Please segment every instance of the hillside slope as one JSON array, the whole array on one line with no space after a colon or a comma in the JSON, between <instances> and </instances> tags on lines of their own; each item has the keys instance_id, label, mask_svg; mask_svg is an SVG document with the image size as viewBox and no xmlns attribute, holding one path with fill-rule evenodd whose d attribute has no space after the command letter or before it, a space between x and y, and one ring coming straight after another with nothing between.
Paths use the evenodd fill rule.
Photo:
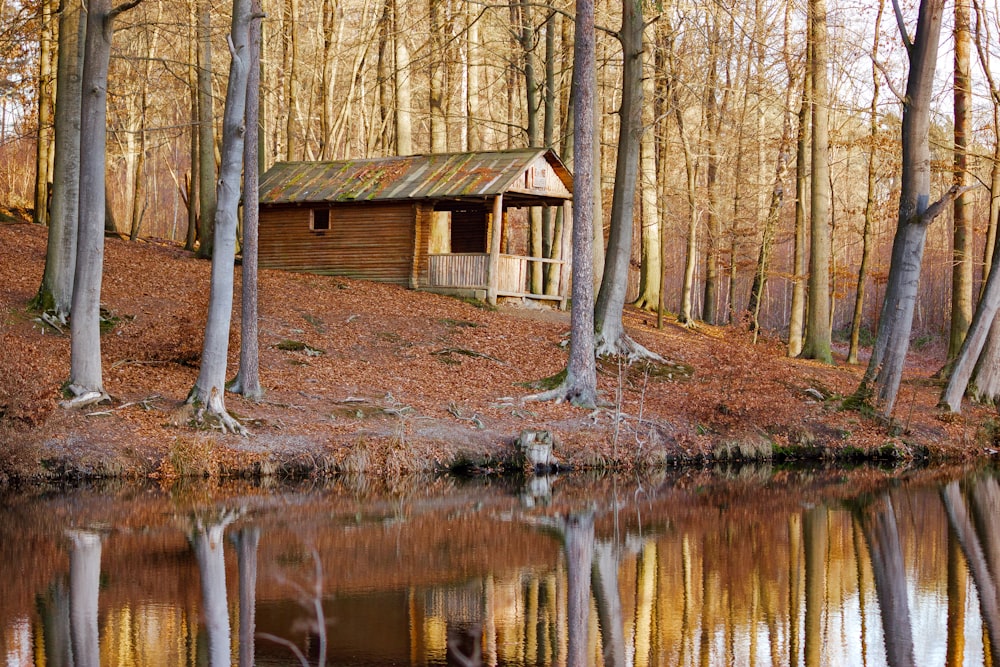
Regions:
<instances>
[{"instance_id":1,"label":"hillside slope","mask_svg":"<svg viewBox=\"0 0 1000 667\"><path fill-rule=\"evenodd\" d=\"M670 360L669 366L620 368L615 362L602 363L598 382L609 407L592 413L564 405L520 401L532 391L525 384L553 375L566 365L567 314L512 306L493 312L450 298L344 278L262 271L260 278L261 375L267 394L260 404L229 395L227 405L253 432L249 438L199 431L186 424L180 407L196 378L208 297L209 264L168 243L107 240L103 304L117 319L102 339L105 385L114 402L76 412L57 407L69 364L69 336L37 321L27 305L39 285L44 265L45 230L26 223L0 223L0 478L48 476L246 473L288 470L365 472L390 475L466 463L488 467L507 454L521 429L549 429L559 438L558 457L572 465L657 465L740 452L746 455L874 454L964 458L989 452L983 428L990 416L984 408L968 408L959 419L941 420L934 408L940 388L927 379L940 360L917 360L904 382L897 408L904 432L893 436L857 413L840 411L838 398L856 389L862 369L787 359L777 340L753 345L741 329L683 328L672 322L657 331L654 316L630 310L627 327L639 342ZM230 375L235 374L239 331L238 311L233 320Z\"/></svg>"}]
</instances>

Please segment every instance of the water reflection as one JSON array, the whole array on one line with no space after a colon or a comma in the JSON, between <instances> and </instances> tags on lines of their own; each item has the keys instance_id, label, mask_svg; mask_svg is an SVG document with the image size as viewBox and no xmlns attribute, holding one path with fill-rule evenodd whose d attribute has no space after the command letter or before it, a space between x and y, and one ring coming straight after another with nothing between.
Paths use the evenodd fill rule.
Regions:
<instances>
[{"instance_id":1,"label":"water reflection","mask_svg":"<svg viewBox=\"0 0 1000 667\"><path fill-rule=\"evenodd\" d=\"M989 665L1000 637L998 569L1000 565L1000 482L991 469L952 477L916 472L891 478L878 471L820 471L723 474L694 471L640 484L608 479L557 478L517 487L505 483L461 484L443 480L383 497L358 484L262 491L252 486L224 488L80 490L54 495L8 496L0 508L0 660L8 666L257 665L702 665Z\"/></svg>"}]
</instances>

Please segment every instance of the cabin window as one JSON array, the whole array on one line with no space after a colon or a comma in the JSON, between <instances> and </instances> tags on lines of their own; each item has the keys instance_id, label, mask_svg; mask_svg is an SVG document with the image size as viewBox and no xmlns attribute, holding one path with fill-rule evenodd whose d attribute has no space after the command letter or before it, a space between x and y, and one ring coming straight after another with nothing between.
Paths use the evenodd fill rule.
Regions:
<instances>
[{"instance_id":1,"label":"cabin window","mask_svg":"<svg viewBox=\"0 0 1000 667\"><path fill-rule=\"evenodd\" d=\"M311 211L310 228L311 231L320 232L330 231L330 209L314 209Z\"/></svg>"}]
</instances>

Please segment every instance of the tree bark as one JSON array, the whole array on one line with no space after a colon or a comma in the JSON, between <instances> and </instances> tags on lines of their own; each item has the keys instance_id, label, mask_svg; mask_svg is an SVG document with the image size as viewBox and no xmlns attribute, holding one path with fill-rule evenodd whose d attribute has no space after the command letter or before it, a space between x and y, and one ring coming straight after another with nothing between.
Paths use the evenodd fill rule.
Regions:
<instances>
[{"instance_id":1,"label":"tree bark","mask_svg":"<svg viewBox=\"0 0 1000 667\"><path fill-rule=\"evenodd\" d=\"M38 61L39 65L38 90L38 125L36 139L35 181L33 215L33 222L42 225L49 225L49 196L52 175L50 171L50 153L53 141L53 108L54 98L57 93L54 89L56 82L53 77L52 66L52 43L56 39L54 15L57 3L53 0L42 0L39 6L40 25Z\"/></svg>"},{"instance_id":2,"label":"tree bark","mask_svg":"<svg viewBox=\"0 0 1000 667\"><path fill-rule=\"evenodd\" d=\"M71 327L71 352L69 390L76 396L67 406L84 405L107 398L102 377L100 331L100 302L104 249L104 235L106 211L106 192L107 80L114 20L117 15L137 4L136 0L112 8L109 0L91 0L87 12L87 31L82 83L79 222L76 267L73 291Z\"/></svg>"},{"instance_id":3,"label":"tree bark","mask_svg":"<svg viewBox=\"0 0 1000 667\"><path fill-rule=\"evenodd\" d=\"M639 153L643 131L642 118L643 91L642 86L643 19L641 2L637 0L626 0L623 5L622 27L618 35L623 51L622 97L618 146L610 231L603 277L595 308L595 327L598 355L628 353L631 347L626 343L622 317L628 283L628 275L632 246L635 192L638 179Z\"/></svg>"},{"instance_id":4,"label":"tree bark","mask_svg":"<svg viewBox=\"0 0 1000 667\"><path fill-rule=\"evenodd\" d=\"M259 380L258 297L259 157L259 100L260 78L261 28L262 10L259 0L252 0L248 39L248 64L245 117L246 133L243 144L243 227L242 255L240 363L237 375L229 390L253 400L261 399L264 393Z\"/></svg>"},{"instance_id":5,"label":"tree bark","mask_svg":"<svg viewBox=\"0 0 1000 667\"><path fill-rule=\"evenodd\" d=\"M211 258L213 253L215 212L217 204L216 195L216 173L214 127L214 105L212 87L211 12L211 3L207 0L197 0L198 63L198 141L199 209L200 213L199 246L197 253L198 258Z\"/></svg>"},{"instance_id":6,"label":"tree bark","mask_svg":"<svg viewBox=\"0 0 1000 667\"><path fill-rule=\"evenodd\" d=\"M971 36L970 27L971 0L956 0L954 8L954 67L953 90L954 124L954 184L960 187L967 187L972 179L969 170L968 149L972 127L972 109L970 67ZM974 246L973 205L964 198L957 198L953 204L953 257L951 325L948 352L948 360L954 359L960 350L973 316L973 260Z\"/></svg>"},{"instance_id":7,"label":"tree bark","mask_svg":"<svg viewBox=\"0 0 1000 667\"><path fill-rule=\"evenodd\" d=\"M661 242L661 219L657 193L657 172L654 99L656 95L654 54L650 48L643 52L646 66L643 80L643 99L648 100L643 106L643 131L640 147L639 189L640 193L641 249L640 253L641 263L638 296L634 303L636 307L647 310L657 310L660 300L660 288L663 270Z\"/></svg>"},{"instance_id":8,"label":"tree bark","mask_svg":"<svg viewBox=\"0 0 1000 667\"><path fill-rule=\"evenodd\" d=\"M904 33L910 64L902 121L902 172L897 231L894 238L887 286L875 344L869 364L858 392L861 398L873 398L877 409L886 419L891 416L900 383L911 330L927 227L943 206L944 199L928 207L930 192L930 167L929 144L930 105L943 11L943 0L921 0L915 38L912 45ZM874 397L870 386L874 382Z\"/></svg>"},{"instance_id":9,"label":"tree bark","mask_svg":"<svg viewBox=\"0 0 1000 667\"><path fill-rule=\"evenodd\" d=\"M831 203L831 190L828 152L829 148L829 100L827 80L828 53L827 40L827 13L825 0L810 0L810 33L812 45L812 135L810 209L810 238L808 300L806 311L806 328L801 357L815 359L828 364L833 363L830 284L830 265L832 253L832 243L830 227Z\"/></svg>"},{"instance_id":10,"label":"tree bark","mask_svg":"<svg viewBox=\"0 0 1000 667\"><path fill-rule=\"evenodd\" d=\"M45 268L38 298L39 308L51 311L58 320L65 323L70 313L72 302L78 238L79 203L82 82L86 33L86 24L79 0L65 0L59 19L59 32L54 139L55 155L52 179L53 185Z\"/></svg>"},{"instance_id":11,"label":"tree bark","mask_svg":"<svg viewBox=\"0 0 1000 667\"><path fill-rule=\"evenodd\" d=\"M395 126L396 154L404 156L413 154L412 131L412 100L410 62L409 52L400 14L400 0L389 0L393 5L393 34L395 62L394 74L396 106L395 113Z\"/></svg>"},{"instance_id":12,"label":"tree bark","mask_svg":"<svg viewBox=\"0 0 1000 667\"><path fill-rule=\"evenodd\" d=\"M803 82L801 102L798 118L796 161L796 198L794 243L792 272L793 276L788 341L788 356L796 357L801 353L804 341L804 332L806 308L807 252L808 243L807 234L808 216L806 210L806 203L809 189L810 132L810 108L812 95L811 50L807 47L806 64L803 71Z\"/></svg>"},{"instance_id":13,"label":"tree bark","mask_svg":"<svg viewBox=\"0 0 1000 667\"><path fill-rule=\"evenodd\" d=\"M218 183L218 206L216 211L215 234L208 313L199 376L187 400L200 408L198 418L217 422L223 431L231 430L245 435L247 430L226 412L224 398L233 292L233 283L237 222L245 130L244 118L247 98L247 82L251 58L247 48L250 17L250 0L234 0L230 48L232 58L228 82L223 124L222 166Z\"/></svg>"}]
</instances>

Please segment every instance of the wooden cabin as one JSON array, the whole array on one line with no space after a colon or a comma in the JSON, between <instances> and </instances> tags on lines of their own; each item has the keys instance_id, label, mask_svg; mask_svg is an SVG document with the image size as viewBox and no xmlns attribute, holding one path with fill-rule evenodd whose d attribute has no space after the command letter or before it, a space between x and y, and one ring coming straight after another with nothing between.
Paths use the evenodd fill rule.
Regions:
<instances>
[{"instance_id":1,"label":"wooden cabin","mask_svg":"<svg viewBox=\"0 0 1000 667\"><path fill-rule=\"evenodd\" d=\"M554 152L540 147L501 151L424 155L329 162L283 162L275 164L261 178L259 193L259 266L395 283L413 288L472 297L496 303L498 296L566 301L569 281L568 262L506 253L502 242L510 237L508 210L531 207L563 207L572 200L572 176ZM531 293L529 280L533 263L556 266L554 288L547 294ZM552 240L562 259L570 257L568 224L563 238Z\"/></svg>"}]
</instances>

